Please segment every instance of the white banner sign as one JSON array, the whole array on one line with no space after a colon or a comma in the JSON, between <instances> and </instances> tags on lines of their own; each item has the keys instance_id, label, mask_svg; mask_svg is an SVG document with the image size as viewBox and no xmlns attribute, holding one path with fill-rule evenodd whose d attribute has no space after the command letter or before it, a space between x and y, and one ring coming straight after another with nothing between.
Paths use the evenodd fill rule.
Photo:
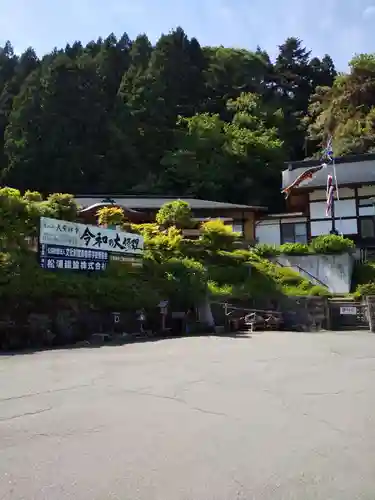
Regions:
<instances>
[{"instance_id":1,"label":"white banner sign","mask_svg":"<svg viewBox=\"0 0 375 500\"><path fill-rule=\"evenodd\" d=\"M144 240L142 236L135 234L78 223L42 217L40 218L40 227L39 244L56 245L66 247L85 248L91 250L97 250L134 255L141 254L143 250Z\"/></svg>"},{"instance_id":2,"label":"white banner sign","mask_svg":"<svg viewBox=\"0 0 375 500\"><path fill-rule=\"evenodd\" d=\"M357 313L357 308L352 306L344 306L340 307L340 314L343 315L356 315Z\"/></svg>"}]
</instances>

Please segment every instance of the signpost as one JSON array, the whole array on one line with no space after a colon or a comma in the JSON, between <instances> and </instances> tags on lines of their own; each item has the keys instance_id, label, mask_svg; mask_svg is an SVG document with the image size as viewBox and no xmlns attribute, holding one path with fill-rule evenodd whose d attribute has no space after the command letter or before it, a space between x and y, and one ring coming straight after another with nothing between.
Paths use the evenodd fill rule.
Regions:
<instances>
[{"instance_id":1,"label":"signpost","mask_svg":"<svg viewBox=\"0 0 375 500\"><path fill-rule=\"evenodd\" d=\"M91 271L96 272L105 270L110 260L119 260L141 262L144 243L143 237L139 235L90 225L42 217L40 221L39 248L40 266L45 269L54 270L61 269L79 271Z\"/></svg>"},{"instance_id":2,"label":"signpost","mask_svg":"<svg viewBox=\"0 0 375 500\"><path fill-rule=\"evenodd\" d=\"M162 318L161 325L161 330L164 331L166 330L166 320L168 312L168 307L169 303L168 300L162 300L158 305L159 309L160 307L161 320Z\"/></svg>"}]
</instances>

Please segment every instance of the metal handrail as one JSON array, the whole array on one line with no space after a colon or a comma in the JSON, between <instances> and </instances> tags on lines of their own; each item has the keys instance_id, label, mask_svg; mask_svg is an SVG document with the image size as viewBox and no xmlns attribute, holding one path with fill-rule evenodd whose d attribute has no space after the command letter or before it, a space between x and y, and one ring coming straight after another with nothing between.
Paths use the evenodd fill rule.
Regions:
<instances>
[{"instance_id":1,"label":"metal handrail","mask_svg":"<svg viewBox=\"0 0 375 500\"><path fill-rule=\"evenodd\" d=\"M275 262L282 267L295 267L300 271L304 272L305 273L316 281L321 285L328 289L329 289L328 285L321 281L320 279L313 275L308 271L303 268L297 264L293 264L293 266L286 266L280 262L276 259Z\"/></svg>"}]
</instances>

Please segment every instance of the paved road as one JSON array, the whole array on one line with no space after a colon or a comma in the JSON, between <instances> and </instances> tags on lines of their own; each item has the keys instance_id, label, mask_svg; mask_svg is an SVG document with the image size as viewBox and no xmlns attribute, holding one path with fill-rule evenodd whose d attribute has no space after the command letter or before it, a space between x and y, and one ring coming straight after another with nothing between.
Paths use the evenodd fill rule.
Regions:
<instances>
[{"instance_id":1,"label":"paved road","mask_svg":"<svg viewBox=\"0 0 375 500\"><path fill-rule=\"evenodd\" d=\"M374 500L375 493L375 336L368 334L269 334L255 334L252 338L200 338L172 340L118 347L59 351L0 358L0 500L237 500L337 500Z\"/></svg>"}]
</instances>

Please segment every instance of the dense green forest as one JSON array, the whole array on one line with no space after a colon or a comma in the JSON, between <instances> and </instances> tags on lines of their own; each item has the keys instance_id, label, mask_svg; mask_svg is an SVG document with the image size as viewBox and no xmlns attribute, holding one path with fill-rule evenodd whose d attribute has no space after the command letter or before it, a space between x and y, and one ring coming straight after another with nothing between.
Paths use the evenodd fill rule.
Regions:
<instances>
[{"instance_id":1,"label":"dense green forest","mask_svg":"<svg viewBox=\"0 0 375 500\"><path fill-rule=\"evenodd\" d=\"M21 189L37 190L45 194L53 192L92 193L135 193L183 195L241 203L259 203L277 209L281 167L286 159L298 160L319 154L322 142L330 131L335 135L335 154L371 151L375 127L375 55L356 56L350 64L350 73L337 75L332 59L327 55L321 59L313 56L300 40L290 37L280 47L274 63L263 49L252 51L218 47L201 47L197 39L188 37L180 27L159 39L154 47L144 34L131 41L125 33L119 40L113 35L83 45L80 41L39 58L31 47L19 56L15 54L9 41L0 51L0 161L1 183Z\"/></svg>"}]
</instances>

